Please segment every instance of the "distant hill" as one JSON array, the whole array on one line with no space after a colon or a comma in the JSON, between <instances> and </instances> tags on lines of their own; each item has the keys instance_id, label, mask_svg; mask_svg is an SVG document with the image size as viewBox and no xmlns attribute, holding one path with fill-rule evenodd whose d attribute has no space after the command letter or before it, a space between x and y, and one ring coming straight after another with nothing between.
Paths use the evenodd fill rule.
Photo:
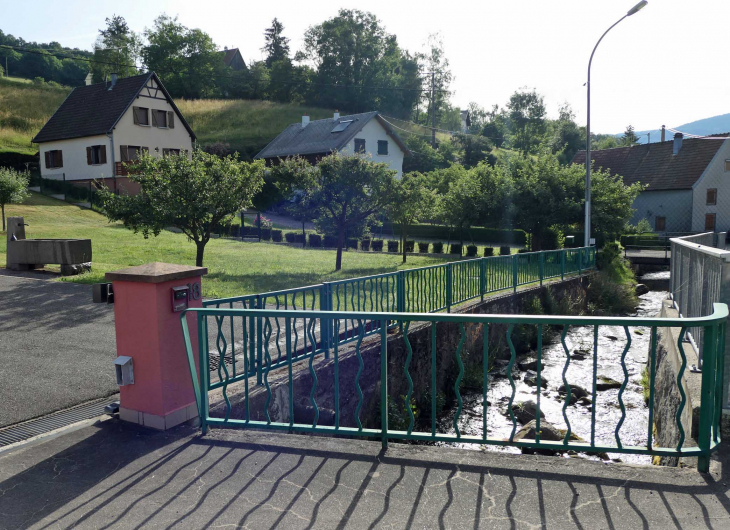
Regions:
<instances>
[{"instance_id":1,"label":"distant hill","mask_svg":"<svg viewBox=\"0 0 730 530\"><path fill-rule=\"evenodd\" d=\"M730 113L707 118L676 126L668 125L675 129L687 133L705 136L707 135L730 132ZM661 129L652 130L636 131L636 134L640 136L640 143L647 143L649 138L646 134L650 134L652 144L661 140ZM667 131L665 140L670 140L674 133ZM623 132L615 135L617 137L623 136Z\"/></svg>"}]
</instances>

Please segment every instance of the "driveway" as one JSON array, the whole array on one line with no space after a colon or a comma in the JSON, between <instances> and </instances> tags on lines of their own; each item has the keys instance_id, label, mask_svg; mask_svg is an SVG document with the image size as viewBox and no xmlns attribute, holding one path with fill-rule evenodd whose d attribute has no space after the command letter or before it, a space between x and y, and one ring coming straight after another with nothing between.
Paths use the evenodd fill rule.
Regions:
<instances>
[{"instance_id":1,"label":"driveway","mask_svg":"<svg viewBox=\"0 0 730 530\"><path fill-rule=\"evenodd\" d=\"M0 427L19 422L94 399L111 395L118 392L112 363L116 355L113 309L111 305L92 303L91 286L53 281L53 277L44 278L40 274L18 275L0 269Z\"/></svg>"}]
</instances>

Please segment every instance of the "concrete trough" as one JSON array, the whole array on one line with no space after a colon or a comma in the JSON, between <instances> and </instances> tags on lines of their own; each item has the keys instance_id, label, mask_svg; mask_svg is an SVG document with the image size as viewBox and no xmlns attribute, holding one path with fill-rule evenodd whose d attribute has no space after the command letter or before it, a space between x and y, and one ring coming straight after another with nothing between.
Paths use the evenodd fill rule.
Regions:
<instances>
[{"instance_id":1,"label":"concrete trough","mask_svg":"<svg viewBox=\"0 0 730 530\"><path fill-rule=\"evenodd\" d=\"M8 269L20 271L41 268L47 264L60 264L62 275L74 275L91 269L92 253L91 239L25 239L25 226L23 217L12 217L8 219L7 244L7 256L6 265Z\"/></svg>"}]
</instances>

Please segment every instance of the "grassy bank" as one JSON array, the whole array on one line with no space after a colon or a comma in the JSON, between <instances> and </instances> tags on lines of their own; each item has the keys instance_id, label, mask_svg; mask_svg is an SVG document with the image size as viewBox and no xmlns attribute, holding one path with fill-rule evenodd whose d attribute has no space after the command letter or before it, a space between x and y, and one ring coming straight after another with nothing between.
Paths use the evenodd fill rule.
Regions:
<instances>
[{"instance_id":1,"label":"grassy bank","mask_svg":"<svg viewBox=\"0 0 730 530\"><path fill-rule=\"evenodd\" d=\"M344 252L342 271L334 272L335 251L304 249L281 245L216 239L206 246L205 262L210 272L204 282L204 297L225 297L297 287L333 280L381 273L444 262L449 256L409 256L406 266L402 266L400 256L374 253ZM92 240L93 271L84 275L64 278L64 281L88 284L103 281L104 272L155 261L195 265L195 246L181 234L163 232L159 237L146 240L140 235L136 235L119 224L110 224L101 214L33 193L25 204L6 206L6 216L23 216L28 225L26 234L28 238L88 238ZM0 231L0 267L5 265L6 235Z\"/></svg>"}]
</instances>

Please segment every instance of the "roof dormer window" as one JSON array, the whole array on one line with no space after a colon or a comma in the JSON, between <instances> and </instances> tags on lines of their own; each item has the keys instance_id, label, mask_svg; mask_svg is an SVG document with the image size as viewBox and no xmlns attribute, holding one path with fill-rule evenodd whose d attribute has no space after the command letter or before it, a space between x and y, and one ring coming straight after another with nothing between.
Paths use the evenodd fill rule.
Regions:
<instances>
[{"instance_id":1,"label":"roof dormer window","mask_svg":"<svg viewBox=\"0 0 730 530\"><path fill-rule=\"evenodd\" d=\"M354 120L347 120L339 122L334 128L333 128L331 132L334 133L342 132L343 131L352 124Z\"/></svg>"}]
</instances>

